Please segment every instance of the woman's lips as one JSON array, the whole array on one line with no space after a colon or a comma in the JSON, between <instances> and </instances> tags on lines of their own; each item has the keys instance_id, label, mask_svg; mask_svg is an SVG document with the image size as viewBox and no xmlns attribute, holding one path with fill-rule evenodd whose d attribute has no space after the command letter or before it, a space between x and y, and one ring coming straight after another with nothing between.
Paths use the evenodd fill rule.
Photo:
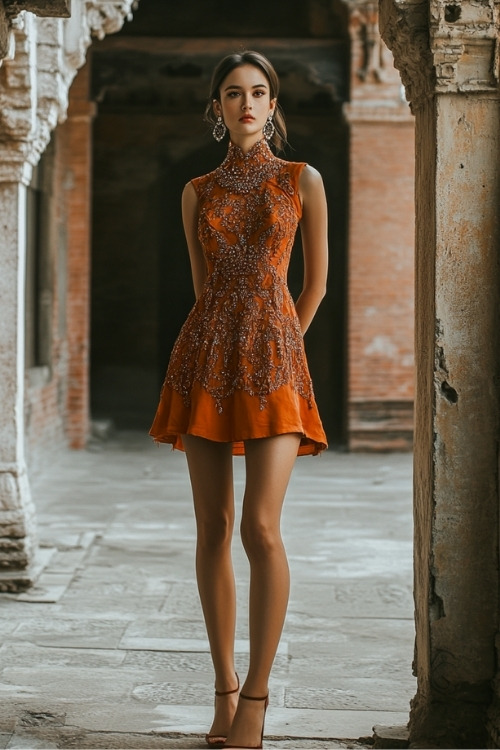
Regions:
<instances>
[{"instance_id":1,"label":"woman's lips","mask_svg":"<svg viewBox=\"0 0 500 750\"><path fill-rule=\"evenodd\" d=\"M251 122L255 120L254 116L246 115L244 117L243 115L240 119L241 122Z\"/></svg>"}]
</instances>

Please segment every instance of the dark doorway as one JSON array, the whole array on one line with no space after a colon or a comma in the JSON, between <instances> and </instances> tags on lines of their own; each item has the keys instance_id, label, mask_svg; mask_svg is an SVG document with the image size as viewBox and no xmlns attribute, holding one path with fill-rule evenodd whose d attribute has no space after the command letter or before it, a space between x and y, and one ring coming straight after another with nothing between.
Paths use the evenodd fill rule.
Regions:
<instances>
[{"instance_id":1,"label":"dark doorway","mask_svg":"<svg viewBox=\"0 0 500 750\"><path fill-rule=\"evenodd\" d=\"M171 346L192 304L193 294L180 214L180 195L185 182L216 167L225 156L226 144L215 144L202 119L211 70L221 56L241 47L258 48L274 62L282 83L280 98L287 119L290 146L284 158L311 163L323 174L330 210L330 289L305 340L319 406L331 446L341 446L345 438L346 289L348 150L348 134L340 109L347 96L347 44L344 19L315 0L297 3L293 14L289 2L278 14L287 20L276 27L269 18L269 7L249 19L231 3L231 13L221 12L220 1L213 15L202 1L189 4L190 12L175 5L166 14L163 0L142 0L136 17L118 36L109 37L92 49L93 94L100 106L94 129L94 186L92 323L92 409L94 418L111 418L118 427L147 429L153 415ZM301 275L301 253L298 239L288 277L293 296L299 292ZM203 36L193 34L192 18L203 18Z\"/></svg>"}]
</instances>

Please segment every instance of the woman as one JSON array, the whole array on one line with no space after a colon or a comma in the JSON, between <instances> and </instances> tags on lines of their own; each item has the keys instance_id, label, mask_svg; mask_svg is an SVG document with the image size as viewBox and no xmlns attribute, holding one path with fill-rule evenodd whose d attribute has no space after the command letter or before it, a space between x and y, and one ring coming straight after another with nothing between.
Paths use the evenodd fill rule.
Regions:
<instances>
[{"instance_id":1,"label":"woman","mask_svg":"<svg viewBox=\"0 0 500 750\"><path fill-rule=\"evenodd\" d=\"M196 569L198 585L215 673L215 716L206 740L209 747L262 748L264 717L268 701L268 680L285 619L289 588L288 564L280 533L280 517L285 493L296 455L319 453L326 448L326 439L316 407L302 339L324 295L327 272L327 210L322 180L317 171L308 165L280 160L270 151L269 142L279 149L286 141L285 122L277 104L278 78L270 62L258 52L247 51L224 58L215 69L206 117L214 125L213 134L218 142L229 131L229 154L218 169L187 184L182 195L183 220L191 264L196 302L174 346L151 434L156 440L186 451L197 525ZM235 586L231 557L231 543L234 519L232 455L245 454L246 478L241 524L241 538L250 563L249 671L241 688L234 667ZM303 242L304 262L303 290L294 305L286 285L288 261L299 220Z\"/></svg>"}]
</instances>

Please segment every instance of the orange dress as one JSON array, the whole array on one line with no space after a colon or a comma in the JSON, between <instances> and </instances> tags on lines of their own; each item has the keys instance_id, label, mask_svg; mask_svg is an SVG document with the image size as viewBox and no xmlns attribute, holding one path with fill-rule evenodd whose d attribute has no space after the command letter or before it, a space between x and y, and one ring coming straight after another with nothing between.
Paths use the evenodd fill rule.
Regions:
<instances>
[{"instance_id":1,"label":"orange dress","mask_svg":"<svg viewBox=\"0 0 500 750\"><path fill-rule=\"evenodd\" d=\"M281 160L274 155L265 140L260 140L246 155L230 142L227 158L215 171L191 181L198 196L199 212L198 234L206 259L207 277L201 293L182 328L173 348L154 421L149 434L157 441L172 444L174 448L183 449L182 434L190 434L221 442L233 442L233 454L244 454L244 440L298 432L302 436L298 454L317 454L328 446L315 401L298 318L286 281L290 255L301 212L298 190L299 176L305 165Z\"/></svg>"}]
</instances>

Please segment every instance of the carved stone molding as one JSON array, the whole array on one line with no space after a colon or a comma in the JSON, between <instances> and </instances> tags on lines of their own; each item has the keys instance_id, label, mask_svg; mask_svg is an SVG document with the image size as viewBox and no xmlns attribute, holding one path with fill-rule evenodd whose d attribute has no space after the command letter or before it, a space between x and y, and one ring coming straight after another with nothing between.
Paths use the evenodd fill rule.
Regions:
<instances>
[{"instance_id":1,"label":"carved stone molding","mask_svg":"<svg viewBox=\"0 0 500 750\"><path fill-rule=\"evenodd\" d=\"M52 130L66 118L69 88L77 71L84 63L87 50L94 36L101 38L107 33L118 31L126 19L131 17L134 0L72 0L72 16L67 19L50 17L40 18L25 12L10 20L11 54L0 69L0 181L30 181L31 167L36 164L48 144ZM27 2L14 4L29 6Z\"/></svg>"},{"instance_id":2,"label":"carved stone molding","mask_svg":"<svg viewBox=\"0 0 500 750\"><path fill-rule=\"evenodd\" d=\"M349 22L348 26L351 39L351 78L350 101L342 108L348 121L398 121L411 120L411 114L406 102L402 88L400 74L395 67L392 53L386 45L380 34L379 27L379 4L371 0L344 0L349 9Z\"/></svg>"},{"instance_id":3,"label":"carved stone molding","mask_svg":"<svg viewBox=\"0 0 500 750\"><path fill-rule=\"evenodd\" d=\"M45 17L70 17L71 13L71 0L0 0L0 67L4 58L12 58L14 53L14 48L12 32L12 22L18 15L24 11L28 11L38 16Z\"/></svg>"},{"instance_id":4,"label":"carved stone molding","mask_svg":"<svg viewBox=\"0 0 500 750\"><path fill-rule=\"evenodd\" d=\"M426 99L433 93L435 85L435 75L432 56L430 48L429 25L429 0L380 0L380 29L382 37L394 56L394 63L401 75L402 81L405 87L406 96L411 105L413 112Z\"/></svg>"},{"instance_id":5,"label":"carved stone molding","mask_svg":"<svg viewBox=\"0 0 500 750\"><path fill-rule=\"evenodd\" d=\"M487 92L498 94L499 72L499 34L500 0L415 0L380 0L380 30L384 40L393 53L396 66L399 70L413 111L419 107L423 101L436 93Z\"/></svg>"},{"instance_id":6,"label":"carved stone molding","mask_svg":"<svg viewBox=\"0 0 500 750\"><path fill-rule=\"evenodd\" d=\"M361 82L371 81L382 82L386 80L387 66L384 57L385 46L380 36L378 22L378 2L372 2L365 0L350 0L348 4L350 9L349 30L353 44L359 46L359 62L354 72Z\"/></svg>"},{"instance_id":7,"label":"carved stone molding","mask_svg":"<svg viewBox=\"0 0 500 750\"><path fill-rule=\"evenodd\" d=\"M5 7L1 1L0 3L0 65L3 58L7 56L9 50L10 40L10 32L8 19Z\"/></svg>"},{"instance_id":8,"label":"carved stone molding","mask_svg":"<svg viewBox=\"0 0 500 750\"><path fill-rule=\"evenodd\" d=\"M88 23L93 35L100 39L104 38L105 35L115 33L121 29L125 19L131 20L132 16L132 11L137 5L138 0L86 0Z\"/></svg>"},{"instance_id":9,"label":"carved stone molding","mask_svg":"<svg viewBox=\"0 0 500 750\"><path fill-rule=\"evenodd\" d=\"M33 13L38 16L43 16L48 17L52 16L57 17L69 17L71 14L71 0L3 0L7 10L7 14L12 16L18 14L22 11L28 11Z\"/></svg>"},{"instance_id":10,"label":"carved stone molding","mask_svg":"<svg viewBox=\"0 0 500 750\"><path fill-rule=\"evenodd\" d=\"M496 91L499 79L498 60L500 0L467 0L455 1L430 0L430 28L431 44L436 74L436 90L441 92Z\"/></svg>"}]
</instances>

